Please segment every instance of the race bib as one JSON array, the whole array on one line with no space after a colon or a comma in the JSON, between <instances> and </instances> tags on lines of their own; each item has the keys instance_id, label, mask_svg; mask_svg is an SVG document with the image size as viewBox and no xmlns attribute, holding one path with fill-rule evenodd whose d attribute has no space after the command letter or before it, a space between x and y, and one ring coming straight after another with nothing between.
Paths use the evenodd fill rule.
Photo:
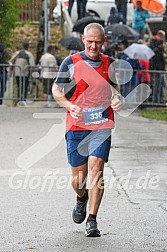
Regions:
<instances>
[{"instance_id":1,"label":"race bib","mask_svg":"<svg viewBox=\"0 0 167 252\"><path fill-rule=\"evenodd\" d=\"M101 107L90 108L86 108L83 110L84 114L84 119L85 125L96 124L100 124L104 122L108 121L106 109L104 107L100 106Z\"/></svg>"}]
</instances>

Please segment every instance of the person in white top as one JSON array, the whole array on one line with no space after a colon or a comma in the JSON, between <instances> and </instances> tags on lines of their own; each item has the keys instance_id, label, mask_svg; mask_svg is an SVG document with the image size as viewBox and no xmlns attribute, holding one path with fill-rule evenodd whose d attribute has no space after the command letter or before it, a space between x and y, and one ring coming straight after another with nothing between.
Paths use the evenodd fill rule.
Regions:
<instances>
[{"instance_id":1,"label":"person in white top","mask_svg":"<svg viewBox=\"0 0 167 252\"><path fill-rule=\"evenodd\" d=\"M28 85L29 75L29 66L34 66L35 64L35 62L34 57L32 53L28 51L29 47L29 43L28 42L24 42L22 46L22 49L15 52L9 61L9 63L11 63L15 65L14 68L15 75L18 88L18 97L19 101L24 102L25 102L27 94Z\"/></svg>"},{"instance_id":2,"label":"person in white top","mask_svg":"<svg viewBox=\"0 0 167 252\"><path fill-rule=\"evenodd\" d=\"M55 47L53 46L49 46L46 53L41 56L39 63L41 67L41 76L43 84L43 88L44 98L45 101L48 101L46 105L46 106L50 106L50 102L52 93L52 87L53 81L56 76L56 72L58 69L58 67L56 59L54 55L55 55Z\"/></svg>"}]
</instances>

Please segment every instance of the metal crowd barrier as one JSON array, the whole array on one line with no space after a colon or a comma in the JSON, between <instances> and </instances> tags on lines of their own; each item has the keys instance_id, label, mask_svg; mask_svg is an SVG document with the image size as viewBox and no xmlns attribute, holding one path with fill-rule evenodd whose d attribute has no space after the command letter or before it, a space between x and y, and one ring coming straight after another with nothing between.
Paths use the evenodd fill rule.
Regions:
<instances>
[{"instance_id":1,"label":"metal crowd barrier","mask_svg":"<svg viewBox=\"0 0 167 252\"><path fill-rule=\"evenodd\" d=\"M36 65L38 66L27 66L26 68L29 72L29 80L28 91L27 96L29 100L34 101L43 101L45 100L44 95L44 93L48 95L51 95L51 86L52 88L53 83L57 73L55 69L53 69L53 67L44 66L40 66ZM52 101L53 101L53 97L51 96L50 99ZM47 72L45 72L46 70L47 68Z\"/></svg>"},{"instance_id":2,"label":"metal crowd barrier","mask_svg":"<svg viewBox=\"0 0 167 252\"><path fill-rule=\"evenodd\" d=\"M45 89L46 95L50 96L50 101L54 101L52 96L50 93L50 89L56 76L56 72L46 66L49 70L47 76L42 76L42 71L43 67L39 66L26 66L24 70L29 75L25 76L16 76L16 72L23 71L18 65L0 64L0 70L1 68L0 77L0 102L7 105L14 106L19 102L25 102L31 104L39 101L42 102L46 101L46 97L44 97L44 85ZM153 106L158 107L167 105L167 80L167 71L157 71L133 70L133 77L136 76L137 83L134 82L135 78L127 79L129 69L119 69L119 71L116 70L116 83L120 85L120 89L122 97L123 104L125 108L129 106ZM27 88L27 94L25 98L25 91ZM149 78L145 77L149 74Z\"/></svg>"},{"instance_id":3,"label":"metal crowd barrier","mask_svg":"<svg viewBox=\"0 0 167 252\"><path fill-rule=\"evenodd\" d=\"M148 105L157 106L166 106L167 104L167 71L155 71L157 70L144 71L143 69L142 74L142 78L145 73L149 73L150 75L150 81L149 81L145 84L148 84L151 92L148 98L144 101L144 106L146 103L147 107ZM144 81L141 82L144 83Z\"/></svg>"},{"instance_id":4,"label":"metal crowd barrier","mask_svg":"<svg viewBox=\"0 0 167 252\"><path fill-rule=\"evenodd\" d=\"M47 86L47 90L49 93L49 87L53 84L53 80L56 75L56 72L52 72L50 68L51 67L43 66L45 67L33 66L28 65L24 68L21 68L21 67L17 65L5 64L0 64L0 70L1 68L0 77L0 105L1 103L5 105L14 106L20 103L20 105L26 105L26 102L30 104L33 102L38 101L44 101L44 93L43 86L44 88L44 83L45 81L45 86ZM43 68L44 68L47 67L48 71L48 75L46 76L42 76L41 73ZM50 100L53 100L52 96ZM43 77L47 77L48 78L43 78Z\"/></svg>"},{"instance_id":5,"label":"metal crowd barrier","mask_svg":"<svg viewBox=\"0 0 167 252\"><path fill-rule=\"evenodd\" d=\"M20 95L21 89L21 76L18 76L17 80L18 82L16 83L15 71L17 68L17 71L21 72L21 70L20 66L16 65L6 64L0 64L0 70L1 68L0 74L1 78L0 79L0 104L6 105L10 105L11 106L16 104L21 98L19 98L21 94ZM23 83L23 87L24 89L24 85ZM24 77L23 80L24 82Z\"/></svg>"},{"instance_id":6,"label":"metal crowd barrier","mask_svg":"<svg viewBox=\"0 0 167 252\"><path fill-rule=\"evenodd\" d=\"M120 86L121 96L122 94L122 100L125 108L128 107L135 106L135 105L139 107L150 106L158 107L161 106L166 106L167 104L167 71L145 70L133 70L133 73L126 69L119 69L117 75L118 75L117 82ZM132 78L128 80L127 76L130 75Z\"/></svg>"}]
</instances>

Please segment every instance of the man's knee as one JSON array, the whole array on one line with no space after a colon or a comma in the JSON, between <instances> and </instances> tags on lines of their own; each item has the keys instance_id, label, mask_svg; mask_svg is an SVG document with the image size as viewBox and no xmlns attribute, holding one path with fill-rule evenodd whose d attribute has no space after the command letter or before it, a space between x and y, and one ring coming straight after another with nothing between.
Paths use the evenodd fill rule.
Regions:
<instances>
[{"instance_id":1,"label":"man's knee","mask_svg":"<svg viewBox=\"0 0 167 252\"><path fill-rule=\"evenodd\" d=\"M83 189L85 187L86 183L86 179L80 172L77 176L73 177L72 183L75 188L79 189Z\"/></svg>"},{"instance_id":2,"label":"man's knee","mask_svg":"<svg viewBox=\"0 0 167 252\"><path fill-rule=\"evenodd\" d=\"M91 186L93 187L95 186L99 188L100 189L104 189L104 181L103 174L103 170L99 169L99 167L93 167L91 170L90 179L91 177Z\"/></svg>"},{"instance_id":3,"label":"man's knee","mask_svg":"<svg viewBox=\"0 0 167 252\"><path fill-rule=\"evenodd\" d=\"M103 173L104 165L105 161L101 158L92 156L91 159L90 165L90 169L93 176L94 175L99 174L99 175Z\"/></svg>"}]
</instances>

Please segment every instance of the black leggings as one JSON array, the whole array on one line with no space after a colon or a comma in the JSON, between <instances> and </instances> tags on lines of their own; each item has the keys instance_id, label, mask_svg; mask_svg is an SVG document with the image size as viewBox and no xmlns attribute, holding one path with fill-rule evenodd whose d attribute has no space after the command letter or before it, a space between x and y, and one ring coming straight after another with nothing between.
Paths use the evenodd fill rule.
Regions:
<instances>
[{"instance_id":1,"label":"black leggings","mask_svg":"<svg viewBox=\"0 0 167 252\"><path fill-rule=\"evenodd\" d=\"M16 76L16 80L18 88L18 97L20 101L25 101L27 96L28 82L28 77L22 77L24 76L19 77L21 76Z\"/></svg>"}]
</instances>

